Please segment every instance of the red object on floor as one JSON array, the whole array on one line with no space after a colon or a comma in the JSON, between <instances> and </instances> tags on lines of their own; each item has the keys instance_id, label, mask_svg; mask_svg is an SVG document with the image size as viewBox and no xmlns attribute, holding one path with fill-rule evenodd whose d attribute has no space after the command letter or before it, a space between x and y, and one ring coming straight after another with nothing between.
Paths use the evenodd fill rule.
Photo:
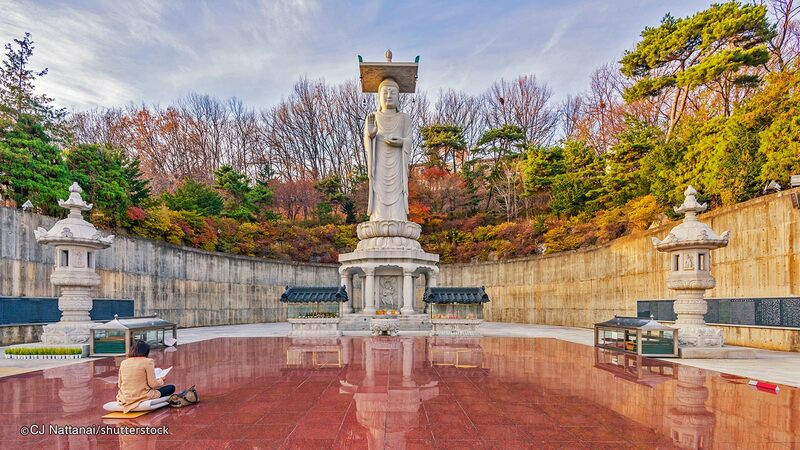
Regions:
<instances>
[{"instance_id":1,"label":"red object on floor","mask_svg":"<svg viewBox=\"0 0 800 450\"><path fill-rule=\"evenodd\" d=\"M769 383L767 382L754 380L750 380L748 383L749 385L754 386L759 390L777 394L780 390L780 387L776 384Z\"/></svg>"}]
</instances>

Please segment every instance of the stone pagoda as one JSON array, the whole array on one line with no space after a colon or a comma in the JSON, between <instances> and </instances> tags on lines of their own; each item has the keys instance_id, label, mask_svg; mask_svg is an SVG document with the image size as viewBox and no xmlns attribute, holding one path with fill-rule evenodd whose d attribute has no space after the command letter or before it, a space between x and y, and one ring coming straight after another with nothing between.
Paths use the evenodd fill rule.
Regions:
<instances>
[{"instance_id":1,"label":"stone pagoda","mask_svg":"<svg viewBox=\"0 0 800 450\"><path fill-rule=\"evenodd\" d=\"M88 342L90 334L89 330L95 324L90 321L89 311L92 307L91 291L100 284L100 276L95 272L96 251L111 246L114 235L104 237L92 224L83 219L82 212L91 210L93 204L87 204L81 197L82 190L76 182L70 186L70 195L66 201L59 200L59 206L69 210L67 218L59 221L48 231L41 227L34 231L38 243L56 247L55 268L50 280L53 285L60 287L60 296L58 300L58 306L62 313L61 321L47 325L43 329L42 342L46 344L79 344Z\"/></svg>"},{"instance_id":2,"label":"stone pagoda","mask_svg":"<svg viewBox=\"0 0 800 450\"><path fill-rule=\"evenodd\" d=\"M339 255L341 280L350 296L342 323L343 328L365 329L371 318L382 313L399 315L400 329L415 315L418 321L424 321L424 316L415 312L415 284L424 277L426 286L435 286L439 255L423 252L418 240L421 232L421 226L408 220L408 181L412 144L413 125L409 114L398 111L399 93L415 93L419 57L415 62L393 62L391 52L387 50L385 62L364 62L359 58L362 93L377 93L379 108L366 117L363 132L363 144L366 150L369 185L368 209L369 221L357 225L357 234L360 240L354 252ZM362 277L360 300L355 304L352 296L355 277Z\"/></svg>"}]
</instances>

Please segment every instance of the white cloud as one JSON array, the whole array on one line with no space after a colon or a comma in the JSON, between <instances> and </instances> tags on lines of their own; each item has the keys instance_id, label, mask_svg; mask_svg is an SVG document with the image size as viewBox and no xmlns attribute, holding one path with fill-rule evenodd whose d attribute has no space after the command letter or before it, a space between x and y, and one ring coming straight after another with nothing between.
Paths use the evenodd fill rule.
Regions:
<instances>
[{"instance_id":1,"label":"white cloud","mask_svg":"<svg viewBox=\"0 0 800 450\"><path fill-rule=\"evenodd\" d=\"M636 39L644 25L655 25L667 10L683 16L704 6L688 0L673 1L668 7L660 2L617 1L613 3L582 1L567 6L542 0L530 3L460 1L445 5L428 2L340 2L305 0L216 1L56 2L20 2L0 0L0 41L7 42L29 30L36 44L33 67L50 67L50 72L39 84L40 90L56 98L59 104L80 109L95 106L118 106L133 102L169 102L192 91L207 93L223 98L236 95L255 108L272 104L287 93L299 75L338 81L357 77L356 54L379 59L388 46L394 50L396 61L421 55L420 86L431 92L450 87L477 93L499 78L531 73L552 86L558 98L583 89L593 68L619 57Z\"/></svg>"}]
</instances>

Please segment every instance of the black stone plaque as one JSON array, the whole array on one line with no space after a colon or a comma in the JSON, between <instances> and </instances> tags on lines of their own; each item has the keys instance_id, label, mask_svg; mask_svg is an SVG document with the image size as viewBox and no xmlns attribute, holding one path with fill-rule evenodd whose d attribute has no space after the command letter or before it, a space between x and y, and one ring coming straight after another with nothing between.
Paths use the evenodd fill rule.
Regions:
<instances>
[{"instance_id":1,"label":"black stone plaque","mask_svg":"<svg viewBox=\"0 0 800 450\"><path fill-rule=\"evenodd\" d=\"M642 301L637 301L637 318L648 318L651 314L655 315L651 308L656 302Z\"/></svg>"},{"instance_id":2,"label":"black stone plaque","mask_svg":"<svg viewBox=\"0 0 800 450\"><path fill-rule=\"evenodd\" d=\"M715 300L707 300L707 312L704 317L704 320L708 323L719 323L720 319L720 302ZM727 315L727 309L725 309L726 313Z\"/></svg>"},{"instance_id":3,"label":"black stone plaque","mask_svg":"<svg viewBox=\"0 0 800 450\"><path fill-rule=\"evenodd\" d=\"M723 299L719 301L729 304L729 316L728 320L720 323L743 325L757 325L755 312L756 306L754 299ZM722 320L722 315L720 315L720 319Z\"/></svg>"},{"instance_id":4,"label":"black stone plaque","mask_svg":"<svg viewBox=\"0 0 800 450\"><path fill-rule=\"evenodd\" d=\"M786 299L774 298L767 299L760 299L756 300L755 319L755 323L767 326L781 326L782 319L781 314L781 303Z\"/></svg>"},{"instance_id":5,"label":"black stone plaque","mask_svg":"<svg viewBox=\"0 0 800 450\"><path fill-rule=\"evenodd\" d=\"M800 298L784 298L782 301L782 326L789 327L796 327L800 328Z\"/></svg>"},{"instance_id":6,"label":"black stone plaque","mask_svg":"<svg viewBox=\"0 0 800 450\"><path fill-rule=\"evenodd\" d=\"M719 298L707 299L708 310L704 318L707 323L737 325L778 326L800 328L800 297L787 297L783 298ZM677 318L674 312L674 300L639 300L637 304L638 317L649 317L651 313L656 320L673 321Z\"/></svg>"}]
</instances>

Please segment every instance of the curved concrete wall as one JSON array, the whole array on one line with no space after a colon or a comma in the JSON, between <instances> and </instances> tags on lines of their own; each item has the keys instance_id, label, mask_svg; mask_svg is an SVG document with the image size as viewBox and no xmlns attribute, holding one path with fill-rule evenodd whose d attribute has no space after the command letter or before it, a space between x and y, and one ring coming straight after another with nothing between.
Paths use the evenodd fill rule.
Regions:
<instances>
[{"instance_id":1,"label":"curved concrete wall","mask_svg":"<svg viewBox=\"0 0 800 450\"><path fill-rule=\"evenodd\" d=\"M491 300L484 310L486 320L584 327L589 327L616 314L636 315L636 300L673 298L672 293L664 286L670 257L653 249L650 237L663 238L676 223L671 223L647 231L623 237L608 244L581 250L507 261L442 265L438 284L445 286L486 286ZM796 189L758 198L732 207L718 209L699 216L717 231L731 230L730 246L712 252L712 273L717 281L717 288L706 292L708 297L800 296L800 210L793 208L790 195ZM727 342L751 345L757 340L775 339L782 341L766 348L800 350L800 330L776 329L782 337L770 336L752 337L752 329L744 334L732 327L725 327Z\"/></svg>"},{"instance_id":2,"label":"curved concrete wall","mask_svg":"<svg viewBox=\"0 0 800 450\"><path fill-rule=\"evenodd\" d=\"M137 315L157 313L184 326L197 326L278 321L286 319L278 299L286 284L333 285L340 283L336 265L282 262L214 253L137 238L119 237L112 248L99 252L97 263L102 282L97 297L134 298ZM617 314L635 315L637 299L671 298L671 293L664 286L669 257L653 250L650 236L665 237L674 222L648 231L627 236L606 245L581 250L508 261L442 265L438 283L443 286L486 286L492 300L485 308L486 320L586 327ZM770 195L701 215L716 231L731 230L730 246L712 252L712 269L718 287L708 292L708 297L800 296L800 210L793 208L789 194L797 190ZM50 227L55 219L0 207L0 296L57 296L48 279L53 267L53 249L36 244L32 231L38 226ZM780 349L800 351L800 330L725 327L726 342Z\"/></svg>"},{"instance_id":3,"label":"curved concrete wall","mask_svg":"<svg viewBox=\"0 0 800 450\"><path fill-rule=\"evenodd\" d=\"M118 237L111 248L98 252L96 264L102 281L96 297L133 298L137 316L155 313L184 327L245 323L285 321L285 312L278 300L287 284L336 285L340 282L336 264L306 264L246 257L210 252L138 238ZM15 296L57 296L56 289L48 282L54 263L54 249L36 243L33 232L39 225L49 229L55 219L8 208L0 208L0 295Z\"/></svg>"}]
</instances>

